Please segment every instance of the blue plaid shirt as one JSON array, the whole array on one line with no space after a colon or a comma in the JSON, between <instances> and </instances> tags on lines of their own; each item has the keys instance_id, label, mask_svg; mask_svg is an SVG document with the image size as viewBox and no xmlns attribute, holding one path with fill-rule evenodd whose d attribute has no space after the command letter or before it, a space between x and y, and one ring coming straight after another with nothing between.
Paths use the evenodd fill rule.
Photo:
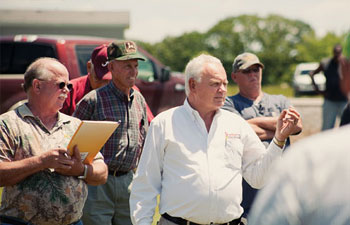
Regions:
<instances>
[{"instance_id":1,"label":"blue plaid shirt","mask_svg":"<svg viewBox=\"0 0 350 225\"><path fill-rule=\"evenodd\" d=\"M111 82L107 85L90 92L79 102L73 115L74 116L82 120L115 121L121 122L119 126L106 143L101 150L102 155L104 156L105 162L108 166L109 170L128 171L137 167L141 153L148 126L145 100L141 93L132 89L130 93L130 100L124 93L114 86L113 82Z\"/></svg>"}]
</instances>

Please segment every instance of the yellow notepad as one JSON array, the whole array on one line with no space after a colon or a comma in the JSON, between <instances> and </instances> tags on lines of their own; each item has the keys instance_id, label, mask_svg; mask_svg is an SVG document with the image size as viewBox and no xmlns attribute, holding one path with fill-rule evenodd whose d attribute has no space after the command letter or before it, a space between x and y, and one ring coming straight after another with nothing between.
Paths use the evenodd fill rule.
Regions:
<instances>
[{"instance_id":1,"label":"yellow notepad","mask_svg":"<svg viewBox=\"0 0 350 225\"><path fill-rule=\"evenodd\" d=\"M81 154L82 159L83 163L88 164L92 163L93 160L96 155L101 149L106 142L115 130L119 125L119 122L107 121L95 121L83 120L74 134L72 138L67 147L69 154L72 155L74 146L77 145Z\"/></svg>"}]
</instances>

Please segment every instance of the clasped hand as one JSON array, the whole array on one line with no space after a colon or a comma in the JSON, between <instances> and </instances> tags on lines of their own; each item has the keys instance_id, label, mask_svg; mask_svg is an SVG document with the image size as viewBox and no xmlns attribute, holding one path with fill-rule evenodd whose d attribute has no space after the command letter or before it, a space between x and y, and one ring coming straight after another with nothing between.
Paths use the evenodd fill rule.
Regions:
<instances>
[{"instance_id":1,"label":"clasped hand","mask_svg":"<svg viewBox=\"0 0 350 225\"><path fill-rule=\"evenodd\" d=\"M44 153L40 156L42 163L44 169L48 168L52 168L53 169L58 173L63 175L72 176L78 176L82 174L84 170L84 166L81 160L79 149L75 146L73 151L73 155L69 157L67 150L65 149L55 149L48 151Z\"/></svg>"}]
</instances>

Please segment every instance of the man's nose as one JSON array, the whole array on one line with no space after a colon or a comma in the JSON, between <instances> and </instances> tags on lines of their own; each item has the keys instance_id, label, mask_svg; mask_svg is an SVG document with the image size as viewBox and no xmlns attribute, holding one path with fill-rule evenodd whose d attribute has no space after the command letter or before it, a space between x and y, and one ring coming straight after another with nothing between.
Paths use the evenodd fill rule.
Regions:
<instances>
[{"instance_id":1,"label":"man's nose","mask_svg":"<svg viewBox=\"0 0 350 225\"><path fill-rule=\"evenodd\" d=\"M228 91L227 90L227 85L223 84L221 84L219 88L219 91L224 92Z\"/></svg>"}]
</instances>

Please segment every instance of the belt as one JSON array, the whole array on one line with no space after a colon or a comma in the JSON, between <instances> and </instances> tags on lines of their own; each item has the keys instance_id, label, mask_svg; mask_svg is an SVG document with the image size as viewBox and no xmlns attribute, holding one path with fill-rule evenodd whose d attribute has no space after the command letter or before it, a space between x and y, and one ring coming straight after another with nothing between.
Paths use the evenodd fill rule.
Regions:
<instances>
[{"instance_id":1,"label":"belt","mask_svg":"<svg viewBox=\"0 0 350 225\"><path fill-rule=\"evenodd\" d=\"M121 171L113 170L109 170L108 173L110 175L118 177L125 175L130 172L128 171Z\"/></svg>"},{"instance_id":2,"label":"belt","mask_svg":"<svg viewBox=\"0 0 350 225\"><path fill-rule=\"evenodd\" d=\"M194 223L179 217L173 217L166 213L165 213L161 216L168 220L178 225L199 225L201 224ZM241 218L237 218L239 219L236 219L226 223L220 224L218 225L239 225L241 221ZM209 224L213 224L215 223L211 223Z\"/></svg>"}]
</instances>

